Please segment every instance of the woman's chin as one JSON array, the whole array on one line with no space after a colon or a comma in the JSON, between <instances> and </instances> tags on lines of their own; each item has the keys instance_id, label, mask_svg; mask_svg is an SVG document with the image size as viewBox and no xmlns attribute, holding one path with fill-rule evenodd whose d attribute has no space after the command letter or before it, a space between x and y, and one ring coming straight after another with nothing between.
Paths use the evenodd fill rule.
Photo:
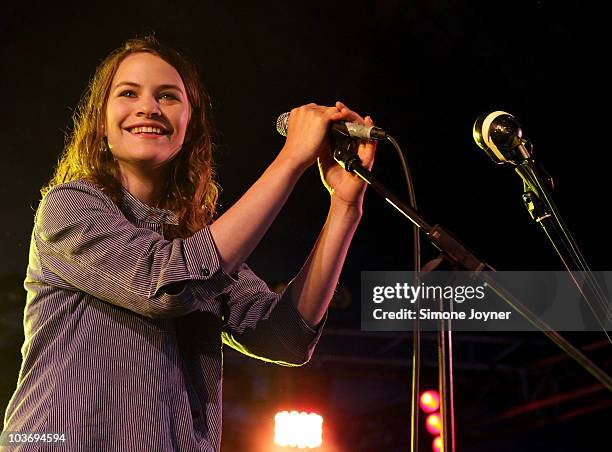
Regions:
<instances>
[{"instance_id":1,"label":"woman's chin","mask_svg":"<svg viewBox=\"0 0 612 452\"><path fill-rule=\"evenodd\" d=\"M177 152L167 152L161 153L158 151L154 152L150 150L144 149L136 152L130 152L130 155L126 156L114 156L120 165L128 165L134 167L142 167L142 169L154 169L162 167L173 159Z\"/></svg>"}]
</instances>

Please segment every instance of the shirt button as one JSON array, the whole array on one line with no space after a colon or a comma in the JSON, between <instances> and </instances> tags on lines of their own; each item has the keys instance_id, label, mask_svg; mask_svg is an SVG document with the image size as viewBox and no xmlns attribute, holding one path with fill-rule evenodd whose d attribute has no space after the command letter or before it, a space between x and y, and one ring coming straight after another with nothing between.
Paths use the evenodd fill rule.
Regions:
<instances>
[{"instance_id":1,"label":"shirt button","mask_svg":"<svg viewBox=\"0 0 612 452\"><path fill-rule=\"evenodd\" d=\"M201 268L201 272L203 276L209 276L210 274L210 270L208 268L202 267Z\"/></svg>"}]
</instances>

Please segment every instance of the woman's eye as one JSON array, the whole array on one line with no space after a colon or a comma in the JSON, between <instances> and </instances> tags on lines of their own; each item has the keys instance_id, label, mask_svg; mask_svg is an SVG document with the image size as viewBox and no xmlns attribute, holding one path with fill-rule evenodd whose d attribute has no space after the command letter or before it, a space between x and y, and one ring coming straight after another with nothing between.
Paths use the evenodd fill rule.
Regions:
<instances>
[{"instance_id":1,"label":"woman's eye","mask_svg":"<svg viewBox=\"0 0 612 452\"><path fill-rule=\"evenodd\" d=\"M161 93L159 97L160 99L169 100L177 100L177 98L174 94L170 93Z\"/></svg>"},{"instance_id":2,"label":"woman's eye","mask_svg":"<svg viewBox=\"0 0 612 452\"><path fill-rule=\"evenodd\" d=\"M135 97L136 95L136 93L132 90L124 90L126 91L122 91L119 95L121 97Z\"/></svg>"}]
</instances>

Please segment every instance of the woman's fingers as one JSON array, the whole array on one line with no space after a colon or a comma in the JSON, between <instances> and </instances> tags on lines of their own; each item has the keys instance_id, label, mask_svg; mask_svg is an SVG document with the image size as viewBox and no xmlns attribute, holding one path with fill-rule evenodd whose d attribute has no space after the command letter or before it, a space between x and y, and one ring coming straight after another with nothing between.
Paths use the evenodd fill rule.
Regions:
<instances>
[{"instance_id":1,"label":"woman's fingers","mask_svg":"<svg viewBox=\"0 0 612 452\"><path fill-rule=\"evenodd\" d=\"M364 123L364 118L349 108L343 103L338 100L334 106L322 106L314 103L310 103L292 110L292 117L304 112L303 110L309 110L314 113L314 112L323 113L325 117L332 121L342 121Z\"/></svg>"},{"instance_id":2,"label":"woman's fingers","mask_svg":"<svg viewBox=\"0 0 612 452\"><path fill-rule=\"evenodd\" d=\"M335 106L339 111L340 116L341 114L341 119L348 122L356 122L362 124L364 123L364 119L357 113L348 108L343 102L337 101Z\"/></svg>"},{"instance_id":3,"label":"woman's fingers","mask_svg":"<svg viewBox=\"0 0 612 452\"><path fill-rule=\"evenodd\" d=\"M365 141L360 143L359 147L357 152L359 157L362 162L363 166L369 170L372 168L374 160L376 149L376 141L371 140L369 141ZM370 116L366 116L364 120L364 124L368 126L373 126L374 122Z\"/></svg>"},{"instance_id":4,"label":"woman's fingers","mask_svg":"<svg viewBox=\"0 0 612 452\"><path fill-rule=\"evenodd\" d=\"M333 120L336 121L340 120L350 122L356 122L360 124L364 124L372 127L375 124L370 116L363 117L350 109L341 101L337 101L335 107L338 111L337 115L334 115ZM365 168L371 169L373 165L376 148L376 141L362 141L359 145L357 151L360 158Z\"/></svg>"}]
</instances>

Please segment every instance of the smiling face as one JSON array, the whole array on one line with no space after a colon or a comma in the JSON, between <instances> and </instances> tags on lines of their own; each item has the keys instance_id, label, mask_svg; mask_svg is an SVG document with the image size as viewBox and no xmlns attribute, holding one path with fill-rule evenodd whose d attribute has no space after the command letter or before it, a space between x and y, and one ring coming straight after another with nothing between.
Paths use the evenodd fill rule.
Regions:
<instances>
[{"instance_id":1,"label":"smiling face","mask_svg":"<svg viewBox=\"0 0 612 452\"><path fill-rule=\"evenodd\" d=\"M175 68L159 57L150 53L136 53L125 58L118 67L111 84L106 107L104 134L107 138L110 149L122 172L128 168L140 170L148 170L159 169L172 159L180 150L184 141L191 110L183 81Z\"/></svg>"}]
</instances>

